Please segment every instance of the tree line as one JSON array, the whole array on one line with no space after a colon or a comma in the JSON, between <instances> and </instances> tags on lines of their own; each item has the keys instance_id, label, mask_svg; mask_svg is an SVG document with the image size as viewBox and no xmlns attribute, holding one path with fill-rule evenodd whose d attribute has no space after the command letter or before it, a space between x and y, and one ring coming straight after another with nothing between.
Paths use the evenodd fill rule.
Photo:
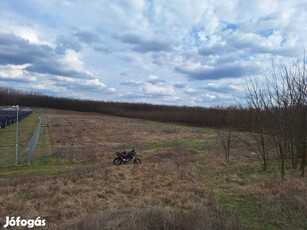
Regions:
<instances>
[{"instance_id":1,"label":"tree line","mask_svg":"<svg viewBox=\"0 0 307 230\"><path fill-rule=\"evenodd\" d=\"M180 106L158 105L142 103L108 102L104 101L84 100L49 96L34 92L31 92L9 88L0 87L0 105L14 105L38 107L62 109L86 112L96 112L111 115L145 119L157 121L182 123L200 126L225 127L230 124L242 123L243 117L247 120L250 112L249 109L244 109L237 107L213 107L209 108L199 107Z\"/></svg>"}]
</instances>

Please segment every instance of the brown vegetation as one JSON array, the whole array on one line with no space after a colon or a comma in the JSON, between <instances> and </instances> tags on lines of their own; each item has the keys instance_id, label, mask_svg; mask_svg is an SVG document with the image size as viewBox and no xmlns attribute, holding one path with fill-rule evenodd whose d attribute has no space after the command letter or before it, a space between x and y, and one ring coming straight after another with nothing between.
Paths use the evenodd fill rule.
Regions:
<instances>
[{"instance_id":1,"label":"brown vegetation","mask_svg":"<svg viewBox=\"0 0 307 230\"><path fill-rule=\"evenodd\" d=\"M306 217L306 181L289 178L282 182L258 172L257 157L250 154L235 131L233 136L229 161L225 162L215 131L211 129L186 126L110 116L92 113L85 113L54 110L45 110L45 121L43 129L49 129L51 152L39 144L34 163L29 169L35 166L35 162L48 155L52 158L60 159L59 164L51 173L47 168L52 166L47 164L37 173L0 179L0 216L21 216L26 219L40 216L47 219L47 229L250 229L261 229L272 223L271 219L278 218L277 228L291 229L292 224L298 228L304 225ZM128 149L134 146L144 162L140 165L113 166L112 162L115 150ZM284 219L278 219L282 212ZM0 219L1 225L4 219ZM268 219L269 214L272 218Z\"/></svg>"},{"instance_id":2,"label":"brown vegetation","mask_svg":"<svg viewBox=\"0 0 307 230\"><path fill-rule=\"evenodd\" d=\"M166 122L183 123L192 125L222 127L227 126L231 123L239 125L244 120L248 121L248 111L234 107L227 107L229 108L219 107L208 108L200 107L176 106L155 105L142 103L132 103L110 102L72 99L48 96L37 93L33 93L9 88L0 87L0 105L14 105L18 104L22 106L29 106L60 109L87 112L96 112L111 115L134 118L138 118L150 120Z\"/></svg>"},{"instance_id":3,"label":"brown vegetation","mask_svg":"<svg viewBox=\"0 0 307 230\"><path fill-rule=\"evenodd\" d=\"M49 110L45 112L45 129L49 130L52 149L51 157L60 157L63 167L68 164L74 164L73 169L59 174L50 174L31 175L20 178L2 179L0 188L1 198L0 216L21 216L26 219L40 216L47 219L47 229L197 229L243 229L237 220L225 212L206 186L198 180L198 170L201 151L181 145L181 141L207 137L205 131L190 127L108 116L75 112ZM139 165L113 166L112 161L115 156L114 151L122 149L127 149L133 145L140 154L144 164ZM36 156L37 160L45 154L44 148L39 146Z\"/></svg>"}]
</instances>

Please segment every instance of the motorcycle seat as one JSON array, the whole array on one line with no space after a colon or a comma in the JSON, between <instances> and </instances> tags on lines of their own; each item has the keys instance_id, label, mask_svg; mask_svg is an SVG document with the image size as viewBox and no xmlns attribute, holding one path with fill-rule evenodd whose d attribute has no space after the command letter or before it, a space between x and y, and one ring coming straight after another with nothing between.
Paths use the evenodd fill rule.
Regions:
<instances>
[{"instance_id":1,"label":"motorcycle seat","mask_svg":"<svg viewBox=\"0 0 307 230\"><path fill-rule=\"evenodd\" d=\"M128 156L129 153L126 151L122 151L124 152L119 153L124 157Z\"/></svg>"}]
</instances>

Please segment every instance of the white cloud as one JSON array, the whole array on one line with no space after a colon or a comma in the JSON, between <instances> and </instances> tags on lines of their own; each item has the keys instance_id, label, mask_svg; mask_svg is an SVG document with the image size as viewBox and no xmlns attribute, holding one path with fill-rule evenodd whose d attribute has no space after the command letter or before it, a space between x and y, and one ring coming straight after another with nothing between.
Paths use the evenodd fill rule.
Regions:
<instances>
[{"instance_id":1,"label":"white cloud","mask_svg":"<svg viewBox=\"0 0 307 230\"><path fill-rule=\"evenodd\" d=\"M202 96L210 100L216 99L216 96L211 94L210 94L206 93L208 94L203 94Z\"/></svg>"},{"instance_id":2,"label":"white cloud","mask_svg":"<svg viewBox=\"0 0 307 230\"><path fill-rule=\"evenodd\" d=\"M306 0L281 1L277 0L225 1L180 0L163 1L165 0L149 1L142 0L112 1L100 0L94 1L68 0L59 1L55 0L44 1L36 0L18 1L1 1L0 32L0 79L2 84L27 88L36 88L49 94L62 92L66 96L79 96L83 98L101 98L100 91L108 100L147 101L154 103L166 102L188 104L192 101L196 105L205 105L212 103L229 103L228 93L242 95L242 81L246 75L262 73L270 68L271 61L288 60L302 56L303 50L307 47Z\"/></svg>"},{"instance_id":3,"label":"white cloud","mask_svg":"<svg viewBox=\"0 0 307 230\"><path fill-rule=\"evenodd\" d=\"M184 91L185 93L190 95L194 95L198 94L198 91L194 89L190 88L189 88Z\"/></svg>"},{"instance_id":4,"label":"white cloud","mask_svg":"<svg viewBox=\"0 0 307 230\"><path fill-rule=\"evenodd\" d=\"M143 84L141 81L128 80L128 81L121 82L120 84L126 86L138 87L139 86Z\"/></svg>"},{"instance_id":5,"label":"white cloud","mask_svg":"<svg viewBox=\"0 0 307 230\"><path fill-rule=\"evenodd\" d=\"M31 66L28 64L25 64L21 65L0 65L0 80L17 81L28 81L32 82L37 80L37 78L35 76L28 73L24 70L29 66Z\"/></svg>"},{"instance_id":6,"label":"white cloud","mask_svg":"<svg viewBox=\"0 0 307 230\"><path fill-rule=\"evenodd\" d=\"M73 70L77 72L83 72L90 76L92 76L92 74L88 71L85 68L84 62L81 60L77 52L73 50L66 50L66 52L64 56L60 59L59 58L59 63L61 63L62 67L63 68L69 70Z\"/></svg>"},{"instance_id":7,"label":"white cloud","mask_svg":"<svg viewBox=\"0 0 307 230\"><path fill-rule=\"evenodd\" d=\"M156 97L165 96L173 96L175 95L175 91L172 87L168 86L159 86L150 84L146 84L141 88L141 92L145 94L145 95L158 96Z\"/></svg>"},{"instance_id":8,"label":"white cloud","mask_svg":"<svg viewBox=\"0 0 307 230\"><path fill-rule=\"evenodd\" d=\"M166 81L161 79L158 77L154 75L150 75L148 78L147 82L151 83L152 84L159 84L167 82Z\"/></svg>"},{"instance_id":9,"label":"white cloud","mask_svg":"<svg viewBox=\"0 0 307 230\"><path fill-rule=\"evenodd\" d=\"M84 84L82 85L93 87L104 90L105 88L106 90L106 85L101 82L97 79L93 79L91 80L86 80Z\"/></svg>"}]
</instances>

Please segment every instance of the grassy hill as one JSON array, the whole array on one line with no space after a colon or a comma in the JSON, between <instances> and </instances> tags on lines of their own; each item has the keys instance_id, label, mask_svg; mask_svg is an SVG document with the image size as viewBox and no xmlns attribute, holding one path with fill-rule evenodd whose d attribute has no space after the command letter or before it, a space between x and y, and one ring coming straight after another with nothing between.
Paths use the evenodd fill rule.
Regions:
<instances>
[{"instance_id":1,"label":"grassy hill","mask_svg":"<svg viewBox=\"0 0 307 230\"><path fill-rule=\"evenodd\" d=\"M265 172L261 169L256 155L250 154L250 150L238 140L234 141L230 155L230 160L226 161L223 151L214 129L110 116L92 113L45 109L45 117L37 149L31 167L0 168L0 225L4 224L5 216L20 216L24 218L35 218L39 216L46 219L47 224L46 229L307 229L307 179L298 177L298 171L288 169L285 181L280 179L277 159L271 159L269 171ZM115 157L114 151L134 148L139 153L143 163L139 165L131 165L113 166L112 161ZM29 121L36 116L32 115L23 121L34 126L35 120Z\"/></svg>"}]
</instances>

